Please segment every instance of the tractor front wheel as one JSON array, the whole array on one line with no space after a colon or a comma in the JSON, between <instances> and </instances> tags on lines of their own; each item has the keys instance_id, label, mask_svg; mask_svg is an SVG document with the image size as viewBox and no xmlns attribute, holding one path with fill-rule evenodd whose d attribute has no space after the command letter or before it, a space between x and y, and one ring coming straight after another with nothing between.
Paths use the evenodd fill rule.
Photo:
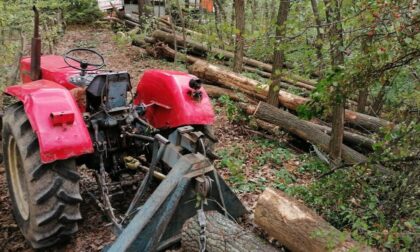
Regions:
<instances>
[{"instance_id":1,"label":"tractor front wheel","mask_svg":"<svg viewBox=\"0 0 420 252\"><path fill-rule=\"evenodd\" d=\"M77 221L81 219L79 204L82 200L79 189L79 181L80 177L77 172L75 160L71 159L58 161L48 164L41 164L38 140L32 129L21 103L17 103L8 107L3 117L3 126L2 133L4 162L10 195L12 201L14 217L21 231L29 243L36 249L48 247L67 240L69 236L78 230Z\"/></svg>"}]
</instances>

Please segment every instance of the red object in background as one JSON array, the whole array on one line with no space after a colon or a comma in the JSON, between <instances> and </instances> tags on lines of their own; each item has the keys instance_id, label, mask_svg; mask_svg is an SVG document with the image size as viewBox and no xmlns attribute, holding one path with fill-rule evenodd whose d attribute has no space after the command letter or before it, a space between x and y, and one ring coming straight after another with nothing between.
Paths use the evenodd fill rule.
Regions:
<instances>
[{"instance_id":1,"label":"red object in background","mask_svg":"<svg viewBox=\"0 0 420 252\"><path fill-rule=\"evenodd\" d=\"M62 160L81 155L93 152L93 147L91 139L80 111L74 99L68 90L64 87L51 81L45 80L39 80L27 84L11 86L6 88L5 92L10 95L14 96L21 101L24 105L25 112L35 133L37 134L40 150L40 154L42 163L50 163L58 160ZM65 118L51 118L51 115L58 115L60 114L66 114Z\"/></svg>"},{"instance_id":2,"label":"red object in background","mask_svg":"<svg viewBox=\"0 0 420 252\"><path fill-rule=\"evenodd\" d=\"M208 12L212 13L213 11L214 6L213 4L213 0L201 0L200 2L200 6L201 8L206 10Z\"/></svg>"},{"instance_id":3,"label":"red object in background","mask_svg":"<svg viewBox=\"0 0 420 252\"><path fill-rule=\"evenodd\" d=\"M197 77L183 72L160 70L147 70L144 74L138 85L136 95L134 102L137 105L141 103L147 104L156 104L147 108L145 116L148 122L154 127L159 129L166 128L173 128L186 125L208 125L214 123L214 113L210 99L204 89L200 88L202 95L202 100L196 100L191 97L192 90L189 86L189 81L193 78Z\"/></svg>"}]
</instances>

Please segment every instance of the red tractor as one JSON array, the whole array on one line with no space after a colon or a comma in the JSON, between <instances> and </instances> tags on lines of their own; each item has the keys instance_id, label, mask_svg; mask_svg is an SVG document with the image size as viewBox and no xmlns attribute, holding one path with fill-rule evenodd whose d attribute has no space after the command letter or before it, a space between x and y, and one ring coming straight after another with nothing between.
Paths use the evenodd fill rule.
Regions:
<instances>
[{"instance_id":1,"label":"red tractor","mask_svg":"<svg viewBox=\"0 0 420 252\"><path fill-rule=\"evenodd\" d=\"M2 134L4 162L15 219L27 241L35 248L48 247L59 243L78 230L77 222L82 218L79 206L82 199L79 187L80 174L77 168L83 164L94 171L101 199L96 201L120 235L116 242L111 246L110 251L156 251L169 241L176 242L183 223L198 212L201 216L206 210L216 210L236 218L245 212L244 207L219 176L207 157L211 155L211 144L216 140L211 129L214 119L214 114L209 97L196 77L182 72L159 70L149 70L145 72L137 87L135 94L131 94L130 75L126 72L100 71L105 64L103 56L92 49L79 48L71 50L63 56L51 55L41 56L38 26L38 13L35 7L35 35L32 41L32 55L21 60L21 77L24 85L9 86L4 93L17 98L17 102L7 107L4 112ZM134 188L135 194L126 211L116 212L113 202L118 201L120 193L125 193L127 187ZM91 54L92 63L78 57L82 55ZM117 187L119 193L111 193Z\"/></svg>"}]
</instances>

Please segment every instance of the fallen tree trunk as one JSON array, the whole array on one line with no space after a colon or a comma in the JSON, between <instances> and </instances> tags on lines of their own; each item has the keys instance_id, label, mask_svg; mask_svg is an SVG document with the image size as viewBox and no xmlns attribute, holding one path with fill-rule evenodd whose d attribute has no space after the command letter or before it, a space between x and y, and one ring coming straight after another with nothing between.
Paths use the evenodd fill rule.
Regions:
<instances>
[{"instance_id":1,"label":"fallen tree trunk","mask_svg":"<svg viewBox=\"0 0 420 252\"><path fill-rule=\"evenodd\" d=\"M227 95L228 96L233 100L239 102L244 102L248 104L257 104L257 101L251 99L244 94L240 92L236 92L232 90L216 86L203 84L203 87L209 96L213 98L217 98L223 95Z\"/></svg>"},{"instance_id":2,"label":"fallen tree trunk","mask_svg":"<svg viewBox=\"0 0 420 252\"><path fill-rule=\"evenodd\" d=\"M290 251L297 252L304 252L309 251L313 252L336 251L376 251L353 240L348 234L342 233L310 209L296 200L288 196L284 193L280 191L275 191L268 187L259 198L255 209L254 216L255 223L268 233L271 236L287 247Z\"/></svg>"},{"instance_id":3,"label":"fallen tree trunk","mask_svg":"<svg viewBox=\"0 0 420 252\"><path fill-rule=\"evenodd\" d=\"M252 97L256 97L262 100L265 100L268 92L268 87L260 84L260 83L254 80L235 73L226 69L208 63L200 60L195 62L193 65L188 68L190 73L194 74L200 78L215 82L226 87L234 89L238 88L245 93ZM382 127L390 125L391 123L385 120L379 118L356 112L349 110L345 110L345 119L346 123L366 130L377 131ZM299 106L305 104L309 99L283 91L279 91L279 101L281 105L289 109L296 111Z\"/></svg>"},{"instance_id":4,"label":"fallen tree trunk","mask_svg":"<svg viewBox=\"0 0 420 252\"><path fill-rule=\"evenodd\" d=\"M329 153L329 144L330 136L323 132L311 123L300 119L284 110L275 107L261 101L255 109L254 116L258 119L274 124L291 133L317 146L326 153ZM343 144L342 147L342 157L345 163L350 164L357 164L367 162L367 157Z\"/></svg>"},{"instance_id":5,"label":"fallen tree trunk","mask_svg":"<svg viewBox=\"0 0 420 252\"><path fill-rule=\"evenodd\" d=\"M374 142L373 140L365 136L355 133L347 131L344 131L344 142L347 143L353 147L360 147L364 148L368 150L372 150ZM262 120L256 119L257 124L260 128L269 132L275 135L279 134L281 128L278 126L267 122ZM313 123L314 122L307 122L316 128L329 135L331 134L331 127L326 126ZM244 109L244 111L249 114L255 113L255 108L249 107Z\"/></svg>"},{"instance_id":6,"label":"fallen tree trunk","mask_svg":"<svg viewBox=\"0 0 420 252\"><path fill-rule=\"evenodd\" d=\"M375 143L374 140L362 135L348 131L344 131L344 140L345 142L350 144L354 147L355 146L364 148L369 150L373 150L373 144ZM332 130L331 127L323 125L316 124L312 122L308 122L312 125L327 134L330 135Z\"/></svg>"},{"instance_id":7,"label":"fallen tree trunk","mask_svg":"<svg viewBox=\"0 0 420 252\"><path fill-rule=\"evenodd\" d=\"M232 100L240 102L239 106L246 114L250 115L254 115L257 107L249 104L256 104L256 101L247 97L246 99L237 92L227 89L210 85L204 85L204 87L210 97L219 97L222 95L228 95ZM344 141L350 145L354 147L361 147L367 150L372 150L373 148L374 141L366 136L348 131L344 131ZM265 130L274 135L279 135L281 127L272 123L262 120L256 119L257 126L262 129ZM321 125L315 122L305 121L305 122L323 132L329 135L331 134L331 127L325 125Z\"/></svg>"},{"instance_id":8,"label":"fallen tree trunk","mask_svg":"<svg viewBox=\"0 0 420 252\"><path fill-rule=\"evenodd\" d=\"M213 252L238 251L252 251L257 252L262 251L273 252L278 250L254 234L245 230L239 225L215 211L206 212L206 252ZM185 222L182 229L182 235L181 242L183 251L187 252L190 251L200 251L200 245L199 241L200 237L200 228L197 217L196 215Z\"/></svg>"},{"instance_id":9,"label":"fallen tree trunk","mask_svg":"<svg viewBox=\"0 0 420 252\"><path fill-rule=\"evenodd\" d=\"M175 54L177 58L177 59L188 63L189 64L193 64L200 59L196 57L177 52L168 46L164 44L158 44L155 49L158 53L159 56L162 56L168 59L173 60L175 59Z\"/></svg>"},{"instance_id":10,"label":"fallen tree trunk","mask_svg":"<svg viewBox=\"0 0 420 252\"><path fill-rule=\"evenodd\" d=\"M315 89L315 87L298 81L296 81L286 76L283 76L282 79L285 83L282 83L283 87L288 88L290 88L289 84L290 84L299 88L301 88L312 91L311 90ZM174 59L175 55L175 50L161 43L160 47L162 47L160 50L165 57L169 59ZM267 78L270 78L271 74L252 67L244 66L244 69L247 71L253 72ZM187 63L192 64L201 59L198 58L193 56L188 55L184 55L187 59ZM157 36L153 37L154 40L159 40ZM187 42L187 47L189 46L188 43L188 39ZM197 48L197 46L193 46L193 48ZM178 43L183 43L183 40ZM163 42L168 43L166 40ZM201 44L200 47L199 52L201 49ZM193 58L188 58L188 57L192 57ZM169 32L169 28L167 28L168 30Z\"/></svg>"}]
</instances>

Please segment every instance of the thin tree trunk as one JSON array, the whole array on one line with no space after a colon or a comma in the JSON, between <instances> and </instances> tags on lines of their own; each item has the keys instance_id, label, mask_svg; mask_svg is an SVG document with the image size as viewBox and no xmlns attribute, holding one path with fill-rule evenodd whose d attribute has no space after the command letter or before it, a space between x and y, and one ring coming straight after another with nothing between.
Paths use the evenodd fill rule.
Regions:
<instances>
[{"instance_id":1,"label":"thin tree trunk","mask_svg":"<svg viewBox=\"0 0 420 252\"><path fill-rule=\"evenodd\" d=\"M145 21L146 10L145 12L145 7L146 3L145 0L138 0L138 10L139 22L142 26L144 19Z\"/></svg>"},{"instance_id":2,"label":"thin tree trunk","mask_svg":"<svg viewBox=\"0 0 420 252\"><path fill-rule=\"evenodd\" d=\"M213 6L214 6L215 14L215 26L217 35L219 39L222 44L222 49L224 49L223 37L222 33L220 29L220 25L222 22L221 15L220 11L221 12L220 6L217 3L217 1L214 1Z\"/></svg>"},{"instance_id":3,"label":"thin tree trunk","mask_svg":"<svg viewBox=\"0 0 420 252\"><path fill-rule=\"evenodd\" d=\"M176 3L177 3L177 7L179 11L179 14L181 22L182 29L183 41L183 46L185 50L185 54L187 50L186 49L186 38L185 21L184 16L179 0L177 0ZM177 31L173 31L175 35L176 32Z\"/></svg>"},{"instance_id":4,"label":"thin tree trunk","mask_svg":"<svg viewBox=\"0 0 420 252\"><path fill-rule=\"evenodd\" d=\"M231 27L230 32L230 36L231 44L234 44L234 40L232 39L234 34L235 26L235 4L236 0L233 0L232 3L231 14L231 18L230 23L231 21L230 29Z\"/></svg>"},{"instance_id":5,"label":"thin tree trunk","mask_svg":"<svg viewBox=\"0 0 420 252\"><path fill-rule=\"evenodd\" d=\"M235 53L234 60L233 71L238 73L242 72L243 61L244 55L244 49L245 41L244 37L245 31L245 4L244 0L235 0L235 10L236 16L235 14L236 24L236 34Z\"/></svg>"},{"instance_id":6,"label":"thin tree trunk","mask_svg":"<svg viewBox=\"0 0 420 252\"><path fill-rule=\"evenodd\" d=\"M172 32L174 34L176 34L175 24L174 24L175 22L172 14L173 14L172 4L171 6L170 4L170 8L169 12L171 16L170 15L171 19L171 23L170 21ZM175 35L173 39L174 51L175 49L174 62L178 61L177 60L177 54L178 48L176 36ZM185 41L183 38L184 44L185 46Z\"/></svg>"},{"instance_id":7,"label":"thin tree trunk","mask_svg":"<svg viewBox=\"0 0 420 252\"><path fill-rule=\"evenodd\" d=\"M382 86L380 90L375 98L372 106L371 113L374 115L379 115L384 103L384 99L386 94L387 87L390 86L391 82L390 80L386 80Z\"/></svg>"},{"instance_id":8,"label":"thin tree trunk","mask_svg":"<svg viewBox=\"0 0 420 252\"><path fill-rule=\"evenodd\" d=\"M254 33L256 31L257 27L257 23L258 17L257 12L258 8L258 4L257 0L250 0L252 21L251 24L251 32Z\"/></svg>"},{"instance_id":9,"label":"thin tree trunk","mask_svg":"<svg viewBox=\"0 0 420 252\"><path fill-rule=\"evenodd\" d=\"M322 26L320 15L318 9L318 5L317 0L311 0L312 11L313 11L314 16L316 25L317 37L315 42L315 46L318 60L319 62L319 66L318 70L320 74L324 64L323 63L322 49L323 41L323 36L321 32L321 24Z\"/></svg>"},{"instance_id":10,"label":"thin tree trunk","mask_svg":"<svg viewBox=\"0 0 420 252\"><path fill-rule=\"evenodd\" d=\"M326 11L326 16L329 27L330 52L331 58L331 64L333 69L339 69L340 65L344 65L344 54L341 49L343 46L343 31L341 21L340 5L338 0L324 0ZM333 92L332 127L331 139L329 145L329 153L334 165L338 165L341 161L342 147L344 128L345 98L339 86L337 86Z\"/></svg>"},{"instance_id":11,"label":"thin tree trunk","mask_svg":"<svg viewBox=\"0 0 420 252\"><path fill-rule=\"evenodd\" d=\"M364 85L359 92L358 97L357 112L361 113L365 113L369 92L368 85L370 83L363 83ZM367 36L362 40L361 47L361 49L364 54L369 58L368 53L369 55L369 46L371 42L372 38L373 37ZM368 68L367 72L370 72L371 65L369 63L366 67ZM370 77L363 81L370 81Z\"/></svg>"},{"instance_id":12,"label":"thin tree trunk","mask_svg":"<svg viewBox=\"0 0 420 252\"><path fill-rule=\"evenodd\" d=\"M214 0L214 5L218 5L217 6L219 10L220 15L223 22L226 23L227 19L226 14L226 12L224 8L224 3L225 5L224 1L218 0Z\"/></svg>"},{"instance_id":13,"label":"thin tree trunk","mask_svg":"<svg viewBox=\"0 0 420 252\"><path fill-rule=\"evenodd\" d=\"M280 89L281 79L282 73L281 75L284 59L284 53L283 49L279 48L282 44L282 40L286 33L286 27L285 22L286 22L290 6L290 0L282 0L279 6L277 19L276 26L276 42L274 48L273 66L272 70L271 83L269 89L267 100L267 104L268 103L274 106L278 106L279 101L278 100L278 93Z\"/></svg>"}]
</instances>

